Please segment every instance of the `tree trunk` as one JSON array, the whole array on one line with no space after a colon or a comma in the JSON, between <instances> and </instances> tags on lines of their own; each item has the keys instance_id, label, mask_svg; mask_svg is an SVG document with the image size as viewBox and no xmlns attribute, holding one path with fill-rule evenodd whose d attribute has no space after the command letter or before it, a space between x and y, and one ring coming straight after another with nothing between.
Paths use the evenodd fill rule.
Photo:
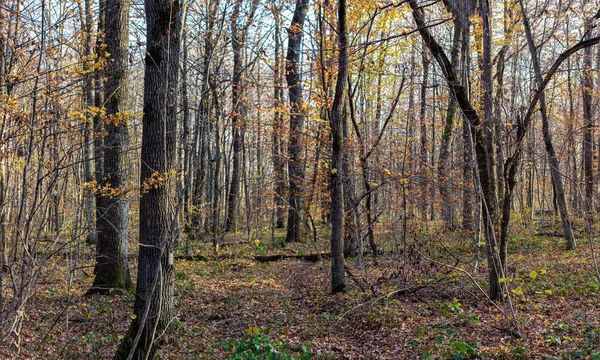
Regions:
<instances>
[{"instance_id":1,"label":"tree trunk","mask_svg":"<svg viewBox=\"0 0 600 360\"><path fill-rule=\"evenodd\" d=\"M489 163L485 139L480 127L481 121L477 112L470 102L465 88L458 80L450 62L443 50L427 29L423 13L416 0L409 0L413 15L424 43L429 49L441 68L450 88L470 125L476 128L476 139L475 150L480 186L486 206L483 212L483 222L487 241L488 257L488 277L490 285L490 298L495 299L501 298L499 276L499 258L494 255L497 250L494 231L494 223L496 211L496 206L493 181L490 177L492 164Z\"/></svg>"},{"instance_id":2,"label":"tree trunk","mask_svg":"<svg viewBox=\"0 0 600 360\"><path fill-rule=\"evenodd\" d=\"M139 260L134 318L127 333L118 350L115 359L126 359L129 355L133 359L152 359L156 351L158 336L162 342L168 340L168 327L173 318L173 295L174 273L173 245L176 237L175 184L176 178L172 174L176 165L176 120L180 16L180 2L176 0L146 0L145 5L147 28L147 52L145 61L143 131L142 138L140 181L143 189L140 199L140 235Z\"/></svg>"},{"instance_id":3,"label":"tree trunk","mask_svg":"<svg viewBox=\"0 0 600 360\"><path fill-rule=\"evenodd\" d=\"M106 35L105 39L106 51L110 54L107 60L105 91L105 101L106 115L103 159L104 163L104 171L97 200L98 215L96 222L98 233L96 255L95 280L87 294L99 293L110 294L114 290L122 290L132 287L128 264L128 218L129 202L125 194L128 176L127 166L128 132L128 117L127 113L128 99L127 73L129 40L128 35L129 13L129 0L106 0L105 7Z\"/></svg>"},{"instance_id":4,"label":"tree trunk","mask_svg":"<svg viewBox=\"0 0 600 360\"><path fill-rule=\"evenodd\" d=\"M559 162L554 149L550 132L546 105L545 94L540 95L540 110L542 121L542 131L546 153L547 153L556 202L562 222L564 234L567 242L566 247L569 250L574 249L576 245L568 212L562 179L560 171ZM532 59L536 82L539 89L543 81L542 74L532 32L529 23L523 1L521 0L521 7L525 32L529 49Z\"/></svg>"},{"instance_id":5,"label":"tree trunk","mask_svg":"<svg viewBox=\"0 0 600 360\"><path fill-rule=\"evenodd\" d=\"M452 212L452 205L448 195L448 190L445 185L448 180L448 160L450 152L450 146L453 128L454 128L456 110L457 106L455 98L450 93L447 109L440 147L440 151L438 167L438 177L440 180L440 195L442 202L442 218L447 227L451 229L454 228ZM459 64L459 60L461 37L461 27L457 21L454 26L453 41L453 45L451 53L451 60L453 68L457 69Z\"/></svg>"},{"instance_id":6,"label":"tree trunk","mask_svg":"<svg viewBox=\"0 0 600 360\"><path fill-rule=\"evenodd\" d=\"M91 0L85 0L83 12L81 15L81 20L82 30L85 31L85 38L83 46L84 69L89 71L92 63L91 54L92 56L92 25L93 21ZM93 123L86 121L83 131L83 156L84 180L87 184L91 184L94 180L93 169ZM86 237L86 243L90 245L97 243L96 231L94 221L94 198L91 187L87 186L84 191L85 201L85 214L87 234ZM86 111L90 111L90 107L94 106L93 73L92 72L84 74L83 95L84 102L83 106ZM0 47L2 46L0 40Z\"/></svg>"},{"instance_id":7,"label":"tree trunk","mask_svg":"<svg viewBox=\"0 0 600 360\"><path fill-rule=\"evenodd\" d=\"M427 54L427 50L424 47L421 52L423 69L420 97L420 114L419 118L420 126L420 140L419 155L420 159L419 164L419 173L423 181L420 194L419 207L423 220L427 221L427 197L426 195L428 167L428 142L426 121L427 113L427 91L429 72L429 66L430 62Z\"/></svg>"},{"instance_id":8,"label":"tree trunk","mask_svg":"<svg viewBox=\"0 0 600 360\"><path fill-rule=\"evenodd\" d=\"M296 6L291 24L288 30L288 48L286 66L286 79L289 89L290 115L290 136L288 148L289 158L288 166L289 172L289 206L287 226L286 242L297 242L301 240L303 231L304 218L303 197L304 168L302 162L301 155L303 147L302 140L302 135L304 128L304 105L302 91L300 58L303 33L303 27L308 7L309 0L296 0Z\"/></svg>"},{"instance_id":9,"label":"tree trunk","mask_svg":"<svg viewBox=\"0 0 600 360\"><path fill-rule=\"evenodd\" d=\"M274 107L275 107L272 137L272 152L275 182L274 181L275 228L284 228L284 220L286 207L284 203L285 189L285 163L283 157L283 153L284 143L281 139L283 127L283 115L282 111L283 101L283 80L281 74L282 65L280 56L281 48L281 36L280 32L281 24L281 19L280 8L274 9L275 23L275 32L274 37L275 47L274 51L275 55L274 76Z\"/></svg>"},{"instance_id":10,"label":"tree trunk","mask_svg":"<svg viewBox=\"0 0 600 360\"><path fill-rule=\"evenodd\" d=\"M348 73L348 68L346 14L346 0L338 0L338 41L339 45L338 64L338 74L330 118L332 137L332 161L330 174L331 178L331 221L332 225L331 236L332 271L332 294L345 290L344 247L344 198L342 182L343 176L343 158L344 152L343 123L344 102L347 88L346 84Z\"/></svg>"},{"instance_id":11,"label":"tree trunk","mask_svg":"<svg viewBox=\"0 0 600 360\"><path fill-rule=\"evenodd\" d=\"M584 208L586 213L590 214L593 207L594 194L593 171L593 129L594 125L592 104L593 100L592 95L594 87L593 83L592 52L591 46L584 49L583 60L584 69L582 77L583 113L583 160L583 169L585 185L585 192ZM584 29L587 39L591 39L591 32L593 31L591 19L586 21ZM588 4L588 1L583 2Z\"/></svg>"}]
</instances>

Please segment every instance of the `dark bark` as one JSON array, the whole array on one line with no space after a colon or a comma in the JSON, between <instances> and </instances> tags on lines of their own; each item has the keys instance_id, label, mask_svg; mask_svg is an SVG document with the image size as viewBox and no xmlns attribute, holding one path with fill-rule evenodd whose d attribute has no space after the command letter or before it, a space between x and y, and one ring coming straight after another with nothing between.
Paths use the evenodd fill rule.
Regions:
<instances>
[{"instance_id":1,"label":"dark bark","mask_svg":"<svg viewBox=\"0 0 600 360\"><path fill-rule=\"evenodd\" d=\"M304 169L301 157L303 148L302 139L305 117L301 78L301 68L300 64L303 33L303 27L308 7L309 0L296 0L296 6L291 24L288 30L288 45L286 67L286 79L289 89L290 117L290 135L288 147L289 158L288 162L289 180L289 205L287 227L286 242L297 242L301 240L303 231L304 217L303 195Z\"/></svg>"},{"instance_id":2,"label":"dark bark","mask_svg":"<svg viewBox=\"0 0 600 360\"><path fill-rule=\"evenodd\" d=\"M482 205L483 217L486 240L486 252L488 264L488 276L490 287L490 297L494 300L501 300L503 295L499 279L504 277L504 270L506 262L506 250L507 242L500 240L500 244L497 243L495 230L497 223L497 214L498 204L496 187L497 183L496 177L494 131L496 120L493 115L493 88L491 46L492 45L490 0L481 0L479 4L483 27L482 52L482 63L483 109L484 119L481 130L476 129L476 149L481 141L485 141L485 151L478 151L477 158L486 154L485 169L479 165L479 179L484 201ZM482 132L482 139L477 133ZM488 174L481 174L485 170ZM477 161L482 163L483 159Z\"/></svg>"},{"instance_id":3,"label":"dark bark","mask_svg":"<svg viewBox=\"0 0 600 360\"><path fill-rule=\"evenodd\" d=\"M145 5L147 28L147 52L145 60L144 95L144 106L140 180L142 187L140 202L140 239L136 299L134 306L135 317L114 359L126 359L129 355L133 359L152 359L160 342L168 340L168 327L173 318L173 295L174 273L173 245L177 234L176 228L175 193L175 176L168 174L173 172L176 165L176 120L180 17L180 2L176 0L146 0Z\"/></svg>"},{"instance_id":4,"label":"dark bark","mask_svg":"<svg viewBox=\"0 0 600 360\"><path fill-rule=\"evenodd\" d=\"M594 124L592 102L594 88L593 79L592 54L591 46L584 49L583 60L584 71L582 77L583 120L583 142L582 146L583 150L583 173L585 196L584 204L586 213L591 213L594 197L593 166L593 132ZM592 19L586 21L584 28L586 35L585 39L590 39L592 30Z\"/></svg>"},{"instance_id":5,"label":"dark bark","mask_svg":"<svg viewBox=\"0 0 600 360\"><path fill-rule=\"evenodd\" d=\"M331 257L331 253L315 253L317 254L294 255L284 255L286 254L278 255L265 255L255 256L254 259L262 263L268 262L272 262L287 259L294 259L307 261L312 262L317 262Z\"/></svg>"},{"instance_id":6,"label":"dark bark","mask_svg":"<svg viewBox=\"0 0 600 360\"><path fill-rule=\"evenodd\" d=\"M338 0L338 42L339 46L338 61L338 71L335 92L330 117L332 141L331 182L331 222L332 226L331 235L332 273L332 293L345 291L344 248L344 197L342 184L343 172L344 141L342 127L345 120L343 117L345 97L347 88L346 84L348 73L347 37L346 16L346 0Z\"/></svg>"},{"instance_id":7,"label":"dark bark","mask_svg":"<svg viewBox=\"0 0 600 360\"><path fill-rule=\"evenodd\" d=\"M109 54L106 70L106 80L104 84L106 117L103 159L103 176L100 184L101 188L96 197L97 214L96 225L98 232L96 255L96 266L94 272L96 276L88 294L96 293L109 294L114 290L120 290L131 288L132 284L128 266L128 219L129 202L125 195L128 176L127 166L128 126L127 108L128 104L127 80L128 48L129 0L106 0L105 7L106 34L105 38L106 50Z\"/></svg>"},{"instance_id":8,"label":"dark bark","mask_svg":"<svg viewBox=\"0 0 600 360\"><path fill-rule=\"evenodd\" d=\"M359 229L357 204L355 201L355 185L352 174L354 173L353 161L354 157L352 151L344 151L342 158L341 179L343 198L344 218L344 255L347 257L356 257L362 249L360 242L361 233ZM354 104L350 94L348 94L349 101L345 99L340 115L342 126L342 132L341 134L342 140L349 138L348 123L348 109L353 119L354 115Z\"/></svg>"}]
</instances>

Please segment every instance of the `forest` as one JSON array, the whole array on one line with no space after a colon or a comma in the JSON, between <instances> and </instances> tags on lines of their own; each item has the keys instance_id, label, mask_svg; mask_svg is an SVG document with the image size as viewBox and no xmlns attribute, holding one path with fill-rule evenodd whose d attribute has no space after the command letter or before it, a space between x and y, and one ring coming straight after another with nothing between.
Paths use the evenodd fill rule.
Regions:
<instances>
[{"instance_id":1,"label":"forest","mask_svg":"<svg viewBox=\"0 0 600 360\"><path fill-rule=\"evenodd\" d=\"M600 131L600 0L0 0L0 359L600 359Z\"/></svg>"}]
</instances>

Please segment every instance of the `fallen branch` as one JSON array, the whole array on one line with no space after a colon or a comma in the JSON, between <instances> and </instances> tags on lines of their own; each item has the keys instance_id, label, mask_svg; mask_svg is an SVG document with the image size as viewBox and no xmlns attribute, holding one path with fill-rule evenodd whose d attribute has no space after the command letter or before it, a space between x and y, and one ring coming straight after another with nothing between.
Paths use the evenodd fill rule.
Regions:
<instances>
[{"instance_id":1,"label":"fallen branch","mask_svg":"<svg viewBox=\"0 0 600 360\"><path fill-rule=\"evenodd\" d=\"M278 254L276 255L258 255L254 257L255 260L263 263L268 262L279 261L285 259L297 259L312 262L316 262L331 257L331 253L315 253L317 254L295 255Z\"/></svg>"}]
</instances>

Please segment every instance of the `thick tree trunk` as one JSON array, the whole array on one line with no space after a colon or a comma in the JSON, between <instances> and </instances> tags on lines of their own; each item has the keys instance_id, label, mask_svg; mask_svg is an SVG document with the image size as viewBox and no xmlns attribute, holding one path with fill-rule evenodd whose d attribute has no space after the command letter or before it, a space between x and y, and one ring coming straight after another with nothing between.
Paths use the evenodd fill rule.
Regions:
<instances>
[{"instance_id":1,"label":"thick tree trunk","mask_svg":"<svg viewBox=\"0 0 600 360\"><path fill-rule=\"evenodd\" d=\"M107 120L105 122L104 155L103 153L104 166L100 192L97 197L97 207L98 215L96 222L98 233L96 255L95 280L88 294L96 293L109 294L114 290L122 290L132 287L128 264L128 218L129 202L124 194L128 176L127 166L128 132L128 117L127 113L128 99L127 71L129 42L128 35L129 13L129 0L106 0L105 8L106 34L105 40L106 50L109 54L106 71L105 94L105 104Z\"/></svg>"},{"instance_id":2,"label":"thick tree trunk","mask_svg":"<svg viewBox=\"0 0 600 360\"><path fill-rule=\"evenodd\" d=\"M145 5L147 28L147 52L145 60L144 105L140 179L142 186L140 201L140 235L139 260L136 295L134 310L135 317L114 359L152 359L157 349L159 337L161 342L168 340L168 327L173 318L173 295L174 273L173 245L176 237L175 184L176 178L171 173L175 170L176 162L176 115L177 97L180 15L180 2L176 0L146 0Z\"/></svg>"},{"instance_id":3,"label":"thick tree trunk","mask_svg":"<svg viewBox=\"0 0 600 360\"><path fill-rule=\"evenodd\" d=\"M238 199L240 192L240 173L241 165L240 161L243 144L244 133L245 129L245 118L246 112L243 98L242 71L243 67L242 46L236 35L232 41L234 65L232 84L232 103L233 105L231 121L232 125L233 148L230 184L227 203L227 214L225 227L225 231L229 231L234 230L236 222L236 211L239 203Z\"/></svg>"},{"instance_id":4,"label":"thick tree trunk","mask_svg":"<svg viewBox=\"0 0 600 360\"><path fill-rule=\"evenodd\" d=\"M303 184L304 180L304 168L301 157L303 147L302 138L304 127L305 112L302 91L300 58L303 33L303 27L308 7L309 0L296 0L296 6L291 24L288 30L288 46L286 68L286 79L289 89L290 115L290 137L288 147L289 158L288 162L289 178L289 206L287 226L286 242L297 242L301 240L304 226Z\"/></svg>"},{"instance_id":5,"label":"thick tree trunk","mask_svg":"<svg viewBox=\"0 0 600 360\"><path fill-rule=\"evenodd\" d=\"M347 88L346 84L348 73L347 36L346 19L346 0L338 0L338 40L339 44L338 65L338 74L330 118L330 122L332 134L332 161L330 174L331 178L331 221L332 225L331 240L332 270L332 293L340 292L345 290L344 248L344 198L342 181L343 177L343 158L344 152L343 123L344 102Z\"/></svg>"}]
</instances>

